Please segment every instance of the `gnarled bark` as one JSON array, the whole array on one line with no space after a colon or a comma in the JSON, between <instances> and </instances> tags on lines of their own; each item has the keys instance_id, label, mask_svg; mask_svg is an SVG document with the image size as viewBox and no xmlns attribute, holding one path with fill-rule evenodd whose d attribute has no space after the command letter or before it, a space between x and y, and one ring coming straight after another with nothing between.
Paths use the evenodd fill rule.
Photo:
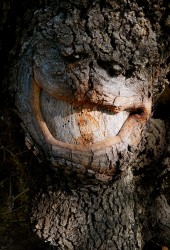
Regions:
<instances>
[{"instance_id":1,"label":"gnarled bark","mask_svg":"<svg viewBox=\"0 0 170 250\"><path fill-rule=\"evenodd\" d=\"M168 56L165 52L163 59L159 52L159 42L153 29L143 10L135 2L131 4L126 9L124 5L115 2L115 7L107 2L103 3L97 2L91 4L87 2L76 6L69 4L59 3L53 8L48 8L45 12L39 11L35 12L34 37L24 39L18 66L19 75L16 84L16 102L21 117L32 138L43 150L54 166L66 168L67 165L70 170L89 175L93 173L96 178L110 180L119 170L119 166L123 167L135 157L135 153L129 154L128 152L136 151L138 144L143 136L144 126L150 116L152 101L155 96L155 84L163 85L163 78L166 72L166 67L161 67Z\"/></svg>"},{"instance_id":2,"label":"gnarled bark","mask_svg":"<svg viewBox=\"0 0 170 250\"><path fill-rule=\"evenodd\" d=\"M60 1L49 1L48 7L36 11L30 25L29 29L23 32L20 42L21 49L12 73L11 91L15 92L15 102L26 133L26 145L40 157L42 156L49 160L48 164L55 170L46 185L46 189L41 190L32 202L32 209L31 220L34 230L40 238L49 243L56 249L148 249L149 242L154 242L162 246L170 246L170 224L169 201L167 195L165 174L169 166L169 148L168 119L162 120L151 117L155 102L167 83L166 77L169 71L168 28L169 30L168 4L149 1L75 1L66 2Z\"/></svg>"}]
</instances>

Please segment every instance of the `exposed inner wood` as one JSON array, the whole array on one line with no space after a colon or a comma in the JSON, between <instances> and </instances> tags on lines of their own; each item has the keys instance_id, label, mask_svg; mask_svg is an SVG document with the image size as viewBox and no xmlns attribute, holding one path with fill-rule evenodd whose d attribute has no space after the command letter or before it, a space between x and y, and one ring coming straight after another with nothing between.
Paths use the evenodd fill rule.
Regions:
<instances>
[{"instance_id":1,"label":"exposed inner wood","mask_svg":"<svg viewBox=\"0 0 170 250\"><path fill-rule=\"evenodd\" d=\"M170 144L163 121L151 119L145 124L150 116L151 102L159 93L165 77L165 65L170 62L168 45L168 41L161 31L166 20L168 1L137 0L121 1L117 0L91 1L87 0L79 1L50 0L55 4L48 8L48 0L43 4L44 8L35 12L35 16L31 15L29 10L27 17L33 18L32 31L26 30L21 39L22 51L18 53L19 57L12 84L17 83L17 105L26 133L31 139L31 147L35 154L41 154L49 160L45 165L57 170L53 177L50 170L48 178L42 178L35 166L36 183L39 191L42 182L42 194L35 196L33 210L32 222L37 235L56 249L83 250L90 249L137 250L153 248L144 244L150 240L160 238L166 247L169 243L169 221L170 215L168 201L164 194L167 187L166 174L162 176L169 168L169 150L165 148ZM112 132L112 124L124 111L128 117L122 120L117 131ZM61 115L60 108L63 115L68 115L72 123L67 124ZM105 113L109 120L109 125L103 126ZM98 180L106 181L113 180L105 184L98 183ZM70 114L73 108L78 106L78 110ZM79 127L79 113L82 123ZM100 116L98 120L95 108ZM22 32L17 32L20 37ZM99 129L96 122L100 124ZM80 113L85 110L85 114Z\"/></svg>"},{"instance_id":2,"label":"exposed inner wood","mask_svg":"<svg viewBox=\"0 0 170 250\"><path fill-rule=\"evenodd\" d=\"M91 106L87 104L83 108L73 104L73 107L78 107L78 112L72 113L72 107L70 103L66 104L60 100L54 100L45 95L42 90L35 81L33 81L32 92L33 108L39 125L47 141L54 145L61 147L73 149L78 150L98 150L110 145L116 144L123 140L126 140L132 132L135 127L146 122L150 114L151 103L142 104L135 109L134 107L131 107L131 111L132 115L128 115L131 113L126 111L121 112L116 115L113 113L108 111L108 115L104 114L104 116L112 116L109 119L110 124L102 128L99 123L101 118L97 121L96 120L97 115L101 116L101 111L100 107L96 115L93 109L93 115L88 115L87 108ZM66 132L63 126L66 126L65 120L60 117L55 122L55 114L63 115L63 117L71 114L71 121L69 127ZM79 126L79 131L83 131L78 134L81 138L75 136L75 139L69 141L69 139L65 138L65 133L73 133L77 130L76 126ZM49 114L48 103L52 108L51 101L54 102L54 114ZM84 139L88 139L89 131L93 134L93 142L91 137L85 144ZM75 144L77 139L77 144L81 143L81 148ZM95 123L93 132L91 125L91 124ZM89 122L87 119L89 116L92 121ZM104 119L108 119L106 117L102 117L104 124ZM41 105L41 97L43 101L43 105ZM45 122L44 116L47 118ZM104 133L108 133L107 137ZM41 96L41 89L43 94ZM52 126L49 128L48 124ZM82 127L86 125L85 129ZM84 111L87 114L83 114ZM115 125L115 130L113 125ZM51 128L53 132L50 131ZM75 122L77 123L75 126ZM113 128L110 126L111 124ZM71 132L68 130L72 130Z\"/></svg>"},{"instance_id":3,"label":"exposed inner wood","mask_svg":"<svg viewBox=\"0 0 170 250\"><path fill-rule=\"evenodd\" d=\"M42 115L49 129L52 134L56 139L66 143L81 144L79 145L91 144L97 142L102 141L110 137L117 135L124 123L129 116L129 112L125 111L120 112L115 114L111 111L102 106L94 105L86 103L81 105L82 104L71 103L58 99L52 97L42 90L41 92L40 103Z\"/></svg>"}]
</instances>

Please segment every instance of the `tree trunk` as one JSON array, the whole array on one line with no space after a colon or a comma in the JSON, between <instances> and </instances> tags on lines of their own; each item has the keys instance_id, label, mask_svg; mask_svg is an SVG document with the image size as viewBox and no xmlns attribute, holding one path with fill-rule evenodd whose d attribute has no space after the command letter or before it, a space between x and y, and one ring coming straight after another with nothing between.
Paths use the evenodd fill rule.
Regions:
<instances>
[{"instance_id":1,"label":"tree trunk","mask_svg":"<svg viewBox=\"0 0 170 250\"><path fill-rule=\"evenodd\" d=\"M16 43L8 57L7 65L12 60L12 68L3 80L3 87L9 81L9 92L14 101L24 129L26 145L43 162L47 169L46 180L37 176L33 169L34 184L37 182L36 193L31 192L30 217L33 230L37 235L55 249L126 249L154 249L165 246L170 248L170 214L169 179L168 172L170 164L169 152L170 154L169 113L165 111L170 99L169 82L169 30L170 26L168 12L170 6L166 2L156 3L149 1L89 1L59 1L31 2L27 11L27 1L16 14L16 31L13 37L13 44L16 37ZM3 19L9 22L7 13ZM6 51L12 47L12 43L6 47ZM2 27L1 33L5 34ZM9 8L12 14L10 3Z\"/></svg>"},{"instance_id":2,"label":"tree trunk","mask_svg":"<svg viewBox=\"0 0 170 250\"><path fill-rule=\"evenodd\" d=\"M169 228L170 212L167 193L162 189L166 182L160 172L166 167L155 162L150 163L141 153L140 160L138 159L114 180L107 184L99 184L81 183L80 179L73 174L67 179L60 176L51 180L52 184L48 186L46 191L43 190L36 198L33 206L31 220L38 236L49 242L58 249L145 249L154 249L154 244L169 246L170 232ZM155 140L162 140L166 134L161 132L161 128L153 124L158 133L152 139L153 133L148 136L149 140L155 145ZM147 152L147 156L153 153L154 147ZM149 241L152 246L147 246ZM163 161L169 161L169 158Z\"/></svg>"}]
</instances>

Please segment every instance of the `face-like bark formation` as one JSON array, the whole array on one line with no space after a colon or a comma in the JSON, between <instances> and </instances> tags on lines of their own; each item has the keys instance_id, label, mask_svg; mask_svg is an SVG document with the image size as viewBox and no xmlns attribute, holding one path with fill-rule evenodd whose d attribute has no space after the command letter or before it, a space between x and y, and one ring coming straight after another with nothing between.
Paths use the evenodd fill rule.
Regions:
<instances>
[{"instance_id":1,"label":"face-like bark formation","mask_svg":"<svg viewBox=\"0 0 170 250\"><path fill-rule=\"evenodd\" d=\"M87 173L103 180L109 180L119 169L119 165L123 168L125 163L130 163L136 154L136 149L144 134L144 127L150 116L154 87L163 71L156 71L161 60L158 54L158 48L155 34L152 30L151 24L137 4L125 9L122 5L115 2L112 6L106 3L101 4L97 3L90 5L86 3L79 6L61 4L49 9L44 13L38 10L35 14L36 23L33 37L24 44L19 72L18 85L19 89L16 99L16 103L26 128L35 142L43 150L54 166L75 170L82 174Z\"/></svg>"},{"instance_id":2,"label":"face-like bark formation","mask_svg":"<svg viewBox=\"0 0 170 250\"><path fill-rule=\"evenodd\" d=\"M49 8L35 12L34 19L30 25L34 29L31 34L24 33L21 39L22 47L18 63L14 70L17 80L13 77L16 87L16 105L26 133L26 144L37 154L42 152L52 164L54 169L59 169L53 181L52 186L40 194L33 200L32 217L32 223L37 234L58 249L143 249L145 242L157 237L167 244L169 235L169 208L164 195L156 197L155 192L158 188L157 171L155 162L159 159L166 147L166 133L165 124L162 120L152 118L151 111L155 101L162 91L167 70L168 49L166 52L167 42L161 36L160 24L150 17L147 7L151 10L150 1L121 0L89 1L56 1ZM162 232L155 232L156 227L162 228ZM99 182L94 179L111 182ZM146 3L140 8L141 2Z\"/></svg>"}]
</instances>

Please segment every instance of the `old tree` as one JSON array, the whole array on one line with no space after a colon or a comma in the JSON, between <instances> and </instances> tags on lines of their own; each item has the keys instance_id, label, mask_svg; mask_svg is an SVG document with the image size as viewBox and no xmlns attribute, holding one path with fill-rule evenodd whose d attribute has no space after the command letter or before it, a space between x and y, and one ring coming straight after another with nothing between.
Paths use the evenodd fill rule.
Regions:
<instances>
[{"instance_id":1,"label":"old tree","mask_svg":"<svg viewBox=\"0 0 170 250\"><path fill-rule=\"evenodd\" d=\"M23 1L0 1L2 19L0 24L1 40L1 95L2 99L1 108L1 170L1 218L3 225L7 222L5 231L0 227L2 249L63 249L74 250L97 249L103 250L134 249L168 249L170 245L170 197L169 193L170 145L169 122L170 116L168 109L170 92L169 87L170 73L170 5L167 1L149 0L77 0ZM30 223L32 232L27 241L16 243L18 230L27 232ZM8 232L12 224L14 228L12 235Z\"/></svg>"}]
</instances>

